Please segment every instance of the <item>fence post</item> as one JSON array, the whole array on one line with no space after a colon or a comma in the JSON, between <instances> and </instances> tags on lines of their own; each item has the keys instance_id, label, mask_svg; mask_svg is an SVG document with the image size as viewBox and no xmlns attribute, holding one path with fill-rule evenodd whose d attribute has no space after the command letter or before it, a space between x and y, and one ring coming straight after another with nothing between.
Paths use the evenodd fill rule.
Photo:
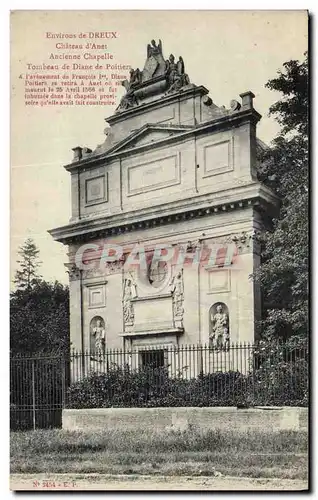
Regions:
<instances>
[{"instance_id":1,"label":"fence post","mask_svg":"<svg viewBox=\"0 0 318 500\"><path fill-rule=\"evenodd\" d=\"M33 420L33 430L37 429L36 428L36 417L35 413L36 409L35 402L35 369L34 365L35 361L36 360L32 359L32 402Z\"/></svg>"},{"instance_id":2,"label":"fence post","mask_svg":"<svg viewBox=\"0 0 318 500\"><path fill-rule=\"evenodd\" d=\"M203 375L203 369L202 350L202 345L197 344L194 348L196 352L197 356L196 355L197 361L197 370L194 371L194 376L197 377ZM194 356L193 357L194 359Z\"/></svg>"},{"instance_id":3,"label":"fence post","mask_svg":"<svg viewBox=\"0 0 318 500\"><path fill-rule=\"evenodd\" d=\"M62 409L66 408L65 407L65 376L66 378L65 361L66 363L65 358L63 354L61 360L62 364Z\"/></svg>"}]
</instances>

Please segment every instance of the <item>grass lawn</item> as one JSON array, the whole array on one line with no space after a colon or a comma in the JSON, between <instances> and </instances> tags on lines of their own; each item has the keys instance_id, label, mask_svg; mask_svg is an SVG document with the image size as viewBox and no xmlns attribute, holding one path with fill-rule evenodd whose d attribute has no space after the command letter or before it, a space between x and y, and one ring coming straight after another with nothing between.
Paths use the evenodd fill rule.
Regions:
<instances>
[{"instance_id":1,"label":"grass lawn","mask_svg":"<svg viewBox=\"0 0 318 500\"><path fill-rule=\"evenodd\" d=\"M239 433L235 431L210 431L202 432L190 430L175 432L169 431L164 436L156 433L131 431L122 432L105 430L88 433L55 429L11 433L11 473L77 473L134 474L213 476L220 474L230 476L296 479L306 479L308 466L307 432L282 431L275 433L252 431Z\"/></svg>"}]
</instances>

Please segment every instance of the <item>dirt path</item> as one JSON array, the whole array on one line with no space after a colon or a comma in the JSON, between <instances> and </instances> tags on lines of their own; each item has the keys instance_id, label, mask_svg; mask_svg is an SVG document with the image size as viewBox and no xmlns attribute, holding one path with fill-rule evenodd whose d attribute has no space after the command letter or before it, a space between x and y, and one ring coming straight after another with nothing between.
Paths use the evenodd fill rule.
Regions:
<instances>
[{"instance_id":1,"label":"dirt path","mask_svg":"<svg viewBox=\"0 0 318 500\"><path fill-rule=\"evenodd\" d=\"M40 474L12 474L10 477L10 489L15 491L20 490L35 490L50 491L67 490L71 491L92 490L136 490L134 491L161 490L232 490L236 491L249 490L288 490L293 491L305 490L309 487L307 481L302 480L251 478L219 477L164 476L129 476L125 475L119 476L86 474L73 474L75 475L61 474L48 475Z\"/></svg>"}]
</instances>

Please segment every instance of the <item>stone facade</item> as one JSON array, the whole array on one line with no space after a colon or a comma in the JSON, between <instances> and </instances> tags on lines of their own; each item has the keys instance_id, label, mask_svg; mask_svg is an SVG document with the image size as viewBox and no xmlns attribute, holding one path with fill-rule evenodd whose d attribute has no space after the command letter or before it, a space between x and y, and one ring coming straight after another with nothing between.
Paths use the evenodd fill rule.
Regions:
<instances>
[{"instance_id":1,"label":"stone facade","mask_svg":"<svg viewBox=\"0 0 318 500\"><path fill-rule=\"evenodd\" d=\"M240 93L240 102L232 100L228 109L214 105L205 87L192 84L186 73L183 58L164 60L161 40L148 45L144 70L131 70L130 81L123 82L126 92L113 116L106 119L109 125L105 130L106 141L94 149L75 147L73 161L64 167L71 174L72 197L72 217L67 225L50 231L53 238L69 246L70 305L71 345L78 350L89 349L93 344L92 336L97 323L104 332L104 348L143 347L151 345L209 343L213 334L215 310L226 315L224 323L229 342L246 341L253 342L257 335L256 322L260 314L260 290L250 278L260 261L257 235L263 230L267 214L273 213L278 201L272 192L257 180L257 147L256 126L261 117L253 106L253 92ZM149 264L157 245L167 245L176 250L175 255L185 252L192 255L184 265L176 257L153 267ZM147 264L145 269L123 266L135 245L145 249ZM119 261L100 263L105 244L120 246L124 251ZM75 257L84 245L96 245L97 250L85 253L87 269L78 269ZM201 260L197 266L189 263L196 254L201 256L204 248L212 248L218 258Z\"/></svg>"}]
</instances>

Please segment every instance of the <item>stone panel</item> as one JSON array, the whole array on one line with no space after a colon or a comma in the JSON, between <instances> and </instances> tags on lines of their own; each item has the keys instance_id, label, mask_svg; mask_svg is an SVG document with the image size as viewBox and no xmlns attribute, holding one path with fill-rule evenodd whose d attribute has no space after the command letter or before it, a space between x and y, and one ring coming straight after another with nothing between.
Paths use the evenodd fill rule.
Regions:
<instances>
[{"instance_id":1,"label":"stone panel","mask_svg":"<svg viewBox=\"0 0 318 500\"><path fill-rule=\"evenodd\" d=\"M160 327L165 328L173 327L172 308L172 301L171 296L155 297L149 297L145 300L135 300L134 305L135 319L134 330L142 331Z\"/></svg>"},{"instance_id":2,"label":"stone panel","mask_svg":"<svg viewBox=\"0 0 318 500\"><path fill-rule=\"evenodd\" d=\"M208 270L209 288L209 293L222 292L231 292L231 275L229 269L212 269Z\"/></svg>"},{"instance_id":3,"label":"stone panel","mask_svg":"<svg viewBox=\"0 0 318 500\"><path fill-rule=\"evenodd\" d=\"M105 285L96 285L92 286L89 286L89 302L88 307L90 308L94 308L105 307L106 305L106 300Z\"/></svg>"},{"instance_id":4,"label":"stone panel","mask_svg":"<svg viewBox=\"0 0 318 500\"><path fill-rule=\"evenodd\" d=\"M180 170L176 155L165 157L149 162L132 166L128 168L128 191L127 195L130 196L175 185L180 183Z\"/></svg>"},{"instance_id":5,"label":"stone panel","mask_svg":"<svg viewBox=\"0 0 318 500\"><path fill-rule=\"evenodd\" d=\"M204 147L204 172L203 177L208 177L220 173L224 173L233 170L233 142L234 144L233 138L228 140L220 142L209 144Z\"/></svg>"},{"instance_id":6,"label":"stone panel","mask_svg":"<svg viewBox=\"0 0 318 500\"><path fill-rule=\"evenodd\" d=\"M100 175L100 176L92 178L86 180L85 185L85 199L86 205L90 205L95 204L107 202L108 196L107 189L108 191L107 180L107 175Z\"/></svg>"}]
</instances>

